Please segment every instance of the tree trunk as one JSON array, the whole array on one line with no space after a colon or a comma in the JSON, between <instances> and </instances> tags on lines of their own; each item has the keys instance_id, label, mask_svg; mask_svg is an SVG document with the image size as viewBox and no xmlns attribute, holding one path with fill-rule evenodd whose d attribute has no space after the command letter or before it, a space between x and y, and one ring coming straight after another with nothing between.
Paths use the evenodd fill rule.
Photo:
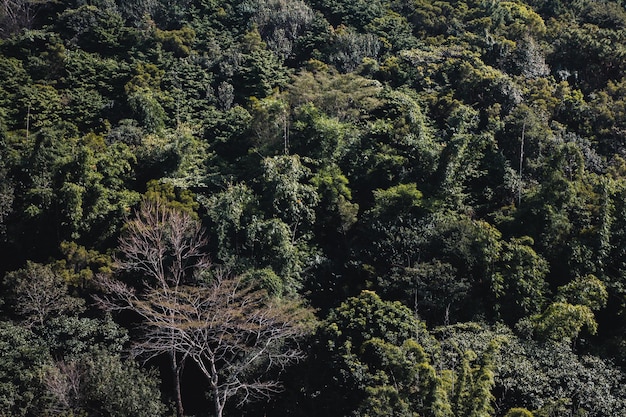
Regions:
<instances>
[{"instance_id":1,"label":"tree trunk","mask_svg":"<svg viewBox=\"0 0 626 417\"><path fill-rule=\"evenodd\" d=\"M217 389L213 389L214 400L215 412L215 416L218 417L223 417L223 411L225 403L224 401L220 401L219 390Z\"/></svg>"},{"instance_id":2,"label":"tree trunk","mask_svg":"<svg viewBox=\"0 0 626 417\"><path fill-rule=\"evenodd\" d=\"M211 374L205 373L205 374L209 379L213 394L214 398L215 413L216 417L222 417L226 399L221 397L221 393L218 384L218 375L216 366L214 360L211 360Z\"/></svg>"},{"instance_id":3,"label":"tree trunk","mask_svg":"<svg viewBox=\"0 0 626 417\"><path fill-rule=\"evenodd\" d=\"M184 411L182 399L180 379L182 371L183 366L182 362L179 366L176 359L176 353L172 352L170 355L171 363L171 368L173 372L173 380L175 396L177 417L184 417Z\"/></svg>"}]
</instances>

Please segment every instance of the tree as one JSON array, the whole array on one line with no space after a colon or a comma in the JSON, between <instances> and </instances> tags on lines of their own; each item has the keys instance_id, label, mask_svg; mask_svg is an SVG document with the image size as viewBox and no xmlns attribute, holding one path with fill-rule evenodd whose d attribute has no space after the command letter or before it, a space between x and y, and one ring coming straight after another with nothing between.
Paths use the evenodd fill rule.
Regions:
<instances>
[{"instance_id":1,"label":"tree","mask_svg":"<svg viewBox=\"0 0 626 417\"><path fill-rule=\"evenodd\" d=\"M532 314L536 314L540 312L545 302L547 284L544 280L549 270L548 262L535 252L532 247L533 243L532 238L524 237L517 239L512 239L508 242L502 242L502 248L495 272L492 276L491 290L497 301L493 304L497 315L510 323Z\"/></svg>"},{"instance_id":2,"label":"tree","mask_svg":"<svg viewBox=\"0 0 626 417\"><path fill-rule=\"evenodd\" d=\"M366 397L361 403L356 415L362 417L388 416L417 417L421 415L436 417L452 417L453 413L441 379L437 374L434 367L430 364L428 356L420 345L414 340L408 339L400 347L377 338L372 338L364 343L361 348L361 359L368 374L364 382Z\"/></svg>"},{"instance_id":3,"label":"tree","mask_svg":"<svg viewBox=\"0 0 626 417\"><path fill-rule=\"evenodd\" d=\"M116 7L99 7L92 5L83 5L75 9L67 8L55 18L59 27L58 31L69 38L69 43L90 52L97 52L105 55L114 51L122 47L120 43L129 38L124 39L124 22Z\"/></svg>"},{"instance_id":4,"label":"tree","mask_svg":"<svg viewBox=\"0 0 626 417\"><path fill-rule=\"evenodd\" d=\"M324 398L324 405L319 408L326 412L333 411L334 415L356 415L365 417L382 416L407 416L424 415L440 417L452 416L449 401L443 387L443 382L431 364L428 353L437 352L437 343L430 335L422 322L418 321L410 310L399 302L384 301L373 291L364 291L357 297L351 297L330 312L319 333L320 343L325 345L327 358L321 358L331 364L321 394Z\"/></svg>"},{"instance_id":5,"label":"tree","mask_svg":"<svg viewBox=\"0 0 626 417\"><path fill-rule=\"evenodd\" d=\"M329 236L333 241L337 234L345 235L357 220L357 217L359 208L358 204L352 202L352 193L349 187L349 182L339 167L335 164L329 164L322 167L310 181L316 188L320 201L317 207L316 220L318 236Z\"/></svg>"},{"instance_id":6,"label":"tree","mask_svg":"<svg viewBox=\"0 0 626 417\"><path fill-rule=\"evenodd\" d=\"M51 399L46 411L54 415L70 416L77 415L96 415L109 417L131 415L139 417L155 417L165 415L165 408L160 399L157 378L153 374L145 372L130 360L122 360L119 354L104 350L92 349L89 352L68 360L59 361L47 370L43 382ZM98 414L93 414L90 410L98 410Z\"/></svg>"},{"instance_id":7,"label":"tree","mask_svg":"<svg viewBox=\"0 0 626 417\"><path fill-rule=\"evenodd\" d=\"M304 182L310 175L310 171L302 162L298 155L293 156L286 155L265 158L262 162L264 193L272 207L267 210L288 225L291 231L293 243L300 240L313 223L315 218L314 206L318 204L319 198L314 187Z\"/></svg>"},{"instance_id":8,"label":"tree","mask_svg":"<svg viewBox=\"0 0 626 417\"><path fill-rule=\"evenodd\" d=\"M57 271L50 265L39 264L29 261L25 268L8 273L5 279L4 285L10 294L12 307L14 311L27 326L43 326L48 319L63 313L80 310L84 303L82 299L71 296L68 292L68 286L61 273Z\"/></svg>"},{"instance_id":9,"label":"tree","mask_svg":"<svg viewBox=\"0 0 626 417\"><path fill-rule=\"evenodd\" d=\"M609 360L589 355L583 355L572 350L571 344L549 341L522 340L508 328L502 325L490 326L470 322L457 325L441 327L433 331L433 335L440 340L444 338L440 359L444 367L460 362L459 353L472 350L479 356L491 356L491 371L493 372L495 385L491 391L495 398L492 405L498 415L506 415L506 411L520 406L533 411L533 415L545 417L552 416L579 415L598 417L608 415L623 415L626 408L624 377L623 371ZM499 350L490 352L494 340L502 346Z\"/></svg>"},{"instance_id":10,"label":"tree","mask_svg":"<svg viewBox=\"0 0 626 417\"><path fill-rule=\"evenodd\" d=\"M44 343L29 330L6 322L0 322L0 415L7 416L23 417L33 415L41 405L43 397L44 389L40 376L51 360Z\"/></svg>"},{"instance_id":11,"label":"tree","mask_svg":"<svg viewBox=\"0 0 626 417\"><path fill-rule=\"evenodd\" d=\"M443 210L428 213L413 221L404 208L396 220L379 223L371 251L377 268L381 290L401 299L407 305L414 305L419 309L419 313L431 323L452 322L465 320L474 316L484 314L489 305L487 285L493 274L501 249L501 232L486 221L472 219L467 216ZM400 187L395 187L395 192L386 196L394 197L386 216L393 216L393 208L414 201L413 205L419 202L412 193L398 194ZM422 203L423 208L416 206L412 209L429 209L427 201Z\"/></svg>"},{"instance_id":12,"label":"tree","mask_svg":"<svg viewBox=\"0 0 626 417\"><path fill-rule=\"evenodd\" d=\"M136 279L146 294L159 293L162 298L161 302L172 299L180 286L194 279L197 274L209 265L209 260L203 250L207 242L199 222L189 212L176 210L158 198L153 200L145 200L133 219L126 224L126 232L121 238L119 244L120 257L117 261L118 271L137 273ZM133 289L121 282L103 275L98 279L101 285L108 293L98 298L100 306L108 310L118 310L127 309L138 313L149 322L154 319L154 315L161 313L173 320L174 310L167 308L163 311L150 310L151 306L141 304ZM178 415L182 416L184 412L180 387L180 377L187 357L179 354L175 347L179 336L173 331L169 333L170 344L150 344L148 335L144 340L140 353L148 358L165 354L169 355L170 367L172 372ZM142 314L142 309L149 311Z\"/></svg>"},{"instance_id":13,"label":"tree","mask_svg":"<svg viewBox=\"0 0 626 417\"><path fill-rule=\"evenodd\" d=\"M231 84L236 87L235 92L235 96L241 100L253 96L259 98L263 98L269 96L275 87L281 87L287 82L287 70L282 64L281 60L268 50L265 43L261 39L260 35L256 29L243 36L241 44L244 53L241 56L241 60L233 77Z\"/></svg>"},{"instance_id":14,"label":"tree","mask_svg":"<svg viewBox=\"0 0 626 417\"><path fill-rule=\"evenodd\" d=\"M221 417L228 400L237 396L238 407L255 399L266 398L281 390L281 382L271 377L276 368L281 369L304 356L296 341L307 332L306 319L310 313L293 300L269 300L265 292L244 284L244 280L217 271L212 279L200 280L198 275L208 269L207 257L201 252L206 241L198 223L187 214L167 207L158 201L145 203L133 221L129 222L127 235L120 241L120 249L125 257L119 263L124 270L141 272L153 282L144 282L143 291L138 291L118 280L102 276L99 281L107 294L99 297L100 305L109 310L130 310L142 318L143 336L134 347L135 354L147 358L168 354L174 376L178 413L183 415L180 387L180 375L186 360L190 359L207 379L217 417Z\"/></svg>"},{"instance_id":15,"label":"tree","mask_svg":"<svg viewBox=\"0 0 626 417\"><path fill-rule=\"evenodd\" d=\"M294 51L294 46L299 37L303 35L309 28L314 18L314 14L311 8L304 2L300 0L293 1L275 0L258 0L256 5L257 9L254 14L253 19L259 29L260 35L266 42L269 49L280 56L284 59L288 59Z\"/></svg>"},{"instance_id":16,"label":"tree","mask_svg":"<svg viewBox=\"0 0 626 417\"><path fill-rule=\"evenodd\" d=\"M607 303L608 297L607 289L602 281L593 275L590 274L583 277L578 277L567 284L558 288L557 297L560 301L566 301L574 304L586 306L592 310L596 311L605 307Z\"/></svg>"},{"instance_id":17,"label":"tree","mask_svg":"<svg viewBox=\"0 0 626 417\"><path fill-rule=\"evenodd\" d=\"M3 0L0 4L0 37L5 38L18 31L23 28L27 28L30 29L36 18L38 10L49 1L41 0L30 1L26 0Z\"/></svg>"},{"instance_id":18,"label":"tree","mask_svg":"<svg viewBox=\"0 0 626 417\"><path fill-rule=\"evenodd\" d=\"M482 357L480 366L474 376L474 384L471 391L471 395L469 399L469 417L488 417L493 415L493 410L492 403L495 398L491 392L494 385L494 374L493 369L495 365L493 361L494 352L499 348L497 341L492 341Z\"/></svg>"},{"instance_id":19,"label":"tree","mask_svg":"<svg viewBox=\"0 0 626 417\"><path fill-rule=\"evenodd\" d=\"M13 181L8 174L8 167L11 165L7 161L8 146L6 144L6 128L5 119L6 113L3 108L3 103L0 102L0 242L4 242L7 237L7 219L10 215L13 209L14 194L15 188ZM5 90L0 85L0 94L5 95ZM2 73L2 64L0 61L0 73Z\"/></svg>"},{"instance_id":20,"label":"tree","mask_svg":"<svg viewBox=\"0 0 626 417\"><path fill-rule=\"evenodd\" d=\"M574 305L567 302L558 301L551 304L540 314L532 316L527 320L521 320L520 325L521 330L529 323L530 323L536 336L542 340L565 341L571 341L577 337L584 327L590 335L596 334L598 326L593 311L586 305L582 305L578 304Z\"/></svg>"},{"instance_id":21,"label":"tree","mask_svg":"<svg viewBox=\"0 0 626 417\"><path fill-rule=\"evenodd\" d=\"M256 198L252 190L246 184L230 184L221 192L214 193L206 199L205 208L211 221L211 226L210 230L213 237L214 253L218 260L224 263L232 263L235 258L240 258L242 250L246 242L245 230L251 220L256 204Z\"/></svg>"},{"instance_id":22,"label":"tree","mask_svg":"<svg viewBox=\"0 0 626 417\"><path fill-rule=\"evenodd\" d=\"M352 25L359 29L361 29L374 19L383 15L384 6L382 1L367 1L363 0L349 1L316 0L311 3L328 15L330 22L335 25L340 23L344 23Z\"/></svg>"},{"instance_id":23,"label":"tree","mask_svg":"<svg viewBox=\"0 0 626 417\"><path fill-rule=\"evenodd\" d=\"M194 361L208 381L217 417L222 417L227 400L236 397L240 407L250 401L269 397L281 390L281 384L277 379L267 378L274 368L283 369L289 364L305 357L297 342L307 331L304 321L308 311L300 308L297 302L268 300L265 292L256 290L244 284L240 278L218 277L206 286L181 288L178 294L179 308L173 322L165 321L151 329L153 341L159 340L159 335L174 331L181 337L176 349ZM156 299L152 304L157 305Z\"/></svg>"},{"instance_id":24,"label":"tree","mask_svg":"<svg viewBox=\"0 0 626 417\"><path fill-rule=\"evenodd\" d=\"M524 408L519 408L515 407L517 408L511 408L504 417L533 417L533 413Z\"/></svg>"},{"instance_id":25,"label":"tree","mask_svg":"<svg viewBox=\"0 0 626 417\"><path fill-rule=\"evenodd\" d=\"M296 302L285 300L269 300L265 291L246 285L240 277L230 277L219 274L211 282L197 286L183 285L177 287L153 288L140 298L133 290L121 283L110 280L103 281L104 286L115 292L125 306L144 318L145 333L142 340L133 347L137 354L147 356L169 353L174 357L192 360L207 380L217 417L222 417L228 399L236 398L238 407L257 399L267 398L281 390L281 382L271 377L276 367L281 370L291 363L302 359L305 355L296 342L307 333L306 318L310 313Z\"/></svg>"},{"instance_id":26,"label":"tree","mask_svg":"<svg viewBox=\"0 0 626 417\"><path fill-rule=\"evenodd\" d=\"M117 7L120 11L121 15L134 25L138 26L146 19L151 18L155 11L162 7L161 2L157 0L136 0L132 1L124 1L117 2Z\"/></svg>"}]
</instances>

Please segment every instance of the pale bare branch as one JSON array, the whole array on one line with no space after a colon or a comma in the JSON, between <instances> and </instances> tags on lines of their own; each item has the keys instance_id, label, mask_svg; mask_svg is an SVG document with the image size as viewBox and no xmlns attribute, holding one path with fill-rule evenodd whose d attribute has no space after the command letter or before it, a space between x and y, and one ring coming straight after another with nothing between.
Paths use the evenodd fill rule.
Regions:
<instances>
[{"instance_id":1,"label":"pale bare branch","mask_svg":"<svg viewBox=\"0 0 626 417\"><path fill-rule=\"evenodd\" d=\"M198 222L189 215L169 208L158 201L147 201L128 224L119 246L121 255L117 260L118 270L138 274L143 280L143 287L136 289L110 277L100 277L99 282L103 292L96 300L100 306L110 311L129 309L141 317L142 338L133 347L133 356L148 359L163 355L169 356L176 383L180 387L180 374L186 360L193 362L206 378L213 398L216 415L221 417L226 402L235 396L240 406L250 401L269 397L282 389L279 381L261 378L272 369L280 370L305 357L297 342L310 330L307 325L312 314L294 301L271 301L266 293L245 285L239 277L230 277L226 271L215 269L212 275L214 279L208 283L198 282L195 277L210 266L204 251L206 238ZM177 391L179 416L183 412L180 392Z\"/></svg>"}]
</instances>

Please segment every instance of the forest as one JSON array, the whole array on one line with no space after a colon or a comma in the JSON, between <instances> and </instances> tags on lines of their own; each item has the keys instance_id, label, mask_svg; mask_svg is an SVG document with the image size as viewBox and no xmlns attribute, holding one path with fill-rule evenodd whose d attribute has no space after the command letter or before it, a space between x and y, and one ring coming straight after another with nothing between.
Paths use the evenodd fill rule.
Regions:
<instances>
[{"instance_id":1,"label":"forest","mask_svg":"<svg viewBox=\"0 0 626 417\"><path fill-rule=\"evenodd\" d=\"M220 417L224 416L365 417L626 417L626 3L619 0L4 0L0 2L0 417Z\"/></svg>"}]
</instances>

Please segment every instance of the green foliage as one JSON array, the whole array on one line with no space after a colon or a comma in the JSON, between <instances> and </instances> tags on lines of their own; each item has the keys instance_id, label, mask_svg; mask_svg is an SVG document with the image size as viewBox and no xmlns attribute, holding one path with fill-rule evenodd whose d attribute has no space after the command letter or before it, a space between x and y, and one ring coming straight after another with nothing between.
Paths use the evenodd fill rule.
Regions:
<instances>
[{"instance_id":1,"label":"green foliage","mask_svg":"<svg viewBox=\"0 0 626 417\"><path fill-rule=\"evenodd\" d=\"M279 175L267 195L276 197L266 203L275 204L275 217L267 219L259 216L259 197L255 195L251 189L243 184L229 185L224 191L214 194L204 202L211 224L211 230L216 239L216 253L219 259L242 273L253 267L253 275L266 270L267 285L277 292L292 292L301 285L301 272L309 261L304 243L308 238L301 229L314 220L312 208L306 206L307 197L315 198L311 186L300 184L295 176L280 177L282 173L275 172L267 174ZM267 163L294 162L296 169L300 164L289 157L277 157L278 159ZM281 282L279 286L275 281L278 276ZM273 165L272 170L281 166ZM289 225L286 221L293 221ZM284 217L283 221L278 216ZM272 274L278 274L276 278Z\"/></svg>"},{"instance_id":2,"label":"green foliage","mask_svg":"<svg viewBox=\"0 0 626 417\"><path fill-rule=\"evenodd\" d=\"M103 0L87 1L9 0L0 4L0 277L3 287L1 319L14 321L4 338L18 346L48 344L32 367L14 358L3 362L20 375L0 375L6 390L4 415L103 415L162 414L152 377L119 356L138 334L133 330L126 336L113 319L134 330L137 318L129 313L102 320L91 303L92 296L103 295L92 283L115 268L114 250L127 218L142 196L189 215L207 227L207 250L214 263L279 298L305 297L326 325L311 341L311 360L291 372L289 388L276 401L253 404L240 415L480 416L511 415L623 415L623 368L626 357L626 139L626 13L620 1L336 0ZM199 393L189 410L188 415L207 413ZM192 374L182 376L184 397L195 397L187 382ZM166 396L178 391L166 378L160 388ZM493 340L504 345L501 352L489 347ZM136 283L139 277L130 272L124 278ZM137 391L123 392L135 380Z\"/></svg>"},{"instance_id":3,"label":"green foliage","mask_svg":"<svg viewBox=\"0 0 626 417\"><path fill-rule=\"evenodd\" d=\"M270 268L262 268L264 269L252 270L243 275L243 280L251 286L258 287L266 291L271 296L281 296L284 291L284 284L280 277Z\"/></svg>"},{"instance_id":4,"label":"green foliage","mask_svg":"<svg viewBox=\"0 0 626 417\"><path fill-rule=\"evenodd\" d=\"M128 101L129 105L137 119L144 125L147 131L153 133L162 130L165 126L165 112L161 104L164 98L164 96L160 89L160 86L164 71L153 64L145 64L139 63L136 68L134 77L125 85L125 90L128 97Z\"/></svg>"},{"instance_id":5,"label":"green foliage","mask_svg":"<svg viewBox=\"0 0 626 417\"><path fill-rule=\"evenodd\" d=\"M545 279L549 270L548 263L532 249L532 239L528 238L514 239L510 242L503 242L498 264L497 271L493 276L492 288L497 304L494 306L501 316L511 323L530 315L540 313L545 303L548 291Z\"/></svg>"},{"instance_id":6,"label":"green foliage","mask_svg":"<svg viewBox=\"0 0 626 417\"><path fill-rule=\"evenodd\" d=\"M413 29L409 23L406 17L392 11L387 11L384 16L375 18L366 26L368 30L377 35L386 50L396 50L409 49L416 46L417 42L412 33Z\"/></svg>"},{"instance_id":7,"label":"green foliage","mask_svg":"<svg viewBox=\"0 0 626 417\"><path fill-rule=\"evenodd\" d=\"M230 108L229 97L225 94L220 93L220 87L217 88L217 95L213 90L214 76L210 71L209 62L188 57L170 60L167 66L167 70L163 75L161 82L161 89L167 93L167 100L163 100L162 105L169 118L174 120L177 128L184 126L196 127L199 120L209 117L216 117L211 115L212 107L216 101L223 103L226 109ZM170 121L169 125L173 125Z\"/></svg>"},{"instance_id":8,"label":"green foliage","mask_svg":"<svg viewBox=\"0 0 626 417\"><path fill-rule=\"evenodd\" d=\"M160 400L156 378L143 372L134 364L128 361L124 361L118 356L104 352L82 358L81 365L86 368L85 385L84 397L88 399L86 408L98 408L106 415L113 416L117 415L158 416L164 414L164 407Z\"/></svg>"},{"instance_id":9,"label":"green foliage","mask_svg":"<svg viewBox=\"0 0 626 417\"><path fill-rule=\"evenodd\" d=\"M217 247L216 254L219 260L226 262L232 262L241 252L245 244L246 235L245 231L248 226L253 220L251 217L255 206L255 197L250 189L244 184L230 184L226 189L218 193L212 194L204 204L211 222L211 231Z\"/></svg>"},{"instance_id":10,"label":"green foliage","mask_svg":"<svg viewBox=\"0 0 626 417\"><path fill-rule=\"evenodd\" d=\"M524 408L511 408L505 415L505 417L533 417L533 413Z\"/></svg>"},{"instance_id":11,"label":"green foliage","mask_svg":"<svg viewBox=\"0 0 626 417\"><path fill-rule=\"evenodd\" d=\"M130 149L122 143L107 145L102 137L93 133L77 138L71 130L44 130L20 142L16 141L8 145L17 159L13 166L11 174L14 178L24 178L19 187L20 199L15 201L17 229L31 234L32 245L36 247L47 244L55 248L62 242L80 238L103 242L117 234L126 211L137 201L137 194L127 188L134 172L132 166L135 158ZM48 220L51 216L57 220L51 224ZM43 241L37 241L37 236L43 236ZM52 231L52 235L46 235L46 231Z\"/></svg>"},{"instance_id":12,"label":"green foliage","mask_svg":"<svg viewBox=\"0 0 626 417\"><path fill-rule=\"evenodd\" d=\"M374 338L362 344L362 359L367 365L367 369L371 376L365 388L366 395L355 414L359 416L419 416L421 411L426 411L437 417L452 416L451 411L440 382L435 375L435 371L429 363L426 355L421 346L411 339L399 347L380 339ZM419 381L418 386L415 386L415 381Z\"/></svg>"},{"instance_id":13,"label":"green foliage","mask_svg":"<svg viewBox=\"0 0 626 417\"><path fill-rule=\"evenodd\" d=\"M114 8L100 8L96 6L87 5L83 5L75 9L66 9L58 18L58 31L64 35L69 41L73 45L90 52L110 53L121 47L120 43L123 39L124 31L122 18Z\"/></svg>"},{"instance_id":14,"label":"green foliage","mask_svg":"<svg viewBox=\"0 0 626 417\"><path fill-rule=\"evenodd\" d=\"M163 45L164 50L173 52L176 57L185 57L191 54L191 50L190 46L193 42L195 37L195 32L191 27L185 26L179 30L163 31L157 28L155 32L155 39Z\"/></svg>"},{"instance_id":15,"label":"green foliage","mask_svg":"<svg viewBox=\"0 0 626 417\"><path fill-rule=\"evenodd\" d=\"M359 297L353 297L349 299L331 313L327 320L328 324L325 331L332 337L330 347L340 351L346 347L354 346L357 350L364 343L373 338L383 339L395 345L400 345L415 335L419 328L410 310L398 302L385 302L375 293L371 291L363 291Z\"/></svg>"},{"instance_id":16,"label":"green foliage","mask_svg":"<svg viewBox=\"0 0 626 417\"><path fill-rule=\"evenodd\" d=\"M57 363L55 367L49 370L45 377L49 393L52 398L49 407L50 412L58 413L64 415L81 415L86 414L95 409L102 415L111 417L125 415L150 416L165 416L165 407L160 400L157 381L153 374L149 374L139 369L137 365L127 360L123 360L118 354L92 349L91 353L78 356L71 360Z\"/></svg>"},{"instance_id":17,"label":"green foliage","mask_svg":"<svg viewBox=\"0 0 626 417\"><path fill-rule=\"evenodd\" d=\"M352 74L339 75L330 71L318 71L312 72L304 71L296 75L288 88L289 100L292 107L296 108L306 104L311 103L318 109L331 117L336 118L340 121L356 122L380 104L378 97L382 90L381 84L376 81Z\"/></svg>"},{"instance_id":18,"label":"green foliage","mask_svg":"<svg viewBox=\"0 0 626 417\"><path fill-rule=\"evenodd\" d=\"M340 397L346 398L348 402L333 404L347 413L355 406L357 415L368 416L394 415L403 416L413 416L433 407L433 416L452 416L443 386L422 346L436 350L436 343L427 332L423 323L417 321L407 308L396 302L386 302L372 291L363 291L359 297L352 297L331 312L321 330L322 340L326 342L334 369L330 373L339 381L325 395L331 396L329 401L340 401ZM419 387L415 389L415 381L419 381Z\"/></svg>"},{"instance_id":19,"label":"green foliage","mask_svg":"<svg viewBox=\"0 0 626 417\"><path fill-rule=\"evenodd\" d=\"M64 281L70 285L76 287L86 287L92 282L95 275L99 273L110 273L112 269L112 260L110 256L101 253L95 250L90 250L73 242L61 242L60 249L65 258L56 263L54 268L64 276Z\"/></svg>"},{"instance_id":20,"label":"green foliage","mask_svg":"<svg viewBox=\"0 0 626 417\"><path fill-rule=\"evenodd\" d=\"M252 256L250 260L255 267L260 268L271 267L284 281L283 287L289 292L297 290L301 285L301 275L307 263L306 252L293 243L295 229L291 229L289 225L276 218L271 219L254 219L247 229L247 243Z\"/></svg>"},{"instance_id":21,"label":"green foliage","mask_svg":"<svg viewBox=\"0 0 626 417\"><path fill-rule=\"evenodd\" d=\"M24 31L4 41L0 47L6 57L14 57L22 61L24 67L34 81L53 81L62 76L67 49L58 33L35 29ZM24 87L29 87L29 85L24 85Z\"/></svg>"},{"instance_id":22,"label":"green foliage","mask_svg":"<svg viewBox=\"0 0 626 417\"><path fill-rule=\"evenodd\" d=\"M267 44L269 49L284 59L290 58L298 52L296 46L303 41L314 22L315 17L313 11L305 2L301 1L267 0L260 0L255 3L257 9L254 14L253 21L257 26L262 37Z\"/></svg>"},{"instance_id":23,"label":"green foliage","mask_svg":"<svg viewBox=\"0 0 626 417\"><path fill-rule=\"evenodd\" d=\"M111 316L107 316L103 319L83 318L60 315L49 320L43 328L37 329L42 335L48 349L55 358L73 358L84 354L88 354L94 350L107 351L113 354L122 353L129 340L127 331L114 322Z\"/></svg>"},{"instance_id":24,"label":"green foliage","mask_svg":"<svg viewBox=\"0 0 626 417\"><path fill-rule=\"evenodd\" d=\"M286 103L279 99L272 96L260 100L254 97L250 98L250 112L252 119L250 128L254 136L253 145L263 153L268 152L272 154L277 153L280 149L283 153L287 153L289 149L289 143L287 127L288 119Z\"/></svg>"},{"instance_id":25,"label":"green foliage","mask_svg":"<svg viewBox=\"0 0 626 417\"><path fill-rule=\"evenodd\" d=\"M533 415L549 416L553 413L586 414L590 416L600 416L624 409L622 375L619 368L594 356L578 354L572 350L572 345L567 343L541 342L519 339L509 328L502 326L488 326L469 323L438 328L433 334L439 339L443 339L442 348L442 359L444 364L460 363L461 352L472 349L480 356L490 345L491 341L496 340L501 344L501 348L494 352L493 361L497 366L493 368L495 385L492 392L495 397L495 403L502 409L506 410L524 405L528 409L534 410Z\"/></svg>"},{"instance_id":26,"label":"green foliage","mask_svg":"<svg viewBox=\"0 0 626 417\"><path fill-rule=\"evenodd\" d=\"M313 5L320 9L328 15L329 21L335 25L342 23L353 25L359 29L363 28L374 19L383 15L384 9L383 2L378 0L369 2L364 0L346 1L314 0Z\"/></svg>"},{"instance_id":27,"label":"green foliage","mask_svg":"<svg viewBox=\"0 0 626 417\"><path fill-rule=\"evenodd\" d=\"M157 0L131 0L122 2L120 1L116 2L117 8L122 16L133 25L138 26L145 22L145 19L153 16L167 5ZM178 8L173 5L169 5L174 9ZM184 4L179 5L184 7Z\"/></svg>"},{"instance_id":28,"label":"green foliage","mask_svg":"<svg viewBox=\"0 0 626 417\"><path fill-rule=\"evenodd\" d=\"M540 315L533 316L531 319L534 325L534 331L538 338L545 340L546 339L557 341L570 341L578 336L584 327L589 334L596 334L598 325L593 313L589 307L585 305L574 305L564 302L555 302L548 306L546 310Z\"/></svg>"},{"instance_id":29,"label":"green foliage","mask_svg":"<svg viewBox=\"0 0 626 417\"><path fill-rule=\"evenodd\" d=\"M495 366L493 356L498 347L496 343L492 341L487 349L482 355L480 367L473 377L475 382L468 399L469 405L467 408L469 417L487 417L493 414L493 408L492 403L495 398L491 392L492 389L495 384L494 379L494 373L493 369Z\"/></svg>"},{"instance_id":30,"label":"green foliage","mask_svg":"<svg viewBox=\"0 0 626 417\"><path fill-rule=\"evenodd\" d=\"M287 70L276 56L268 50L266 46L262 41L258 31L251 31L244 35L242 40L243 54L240 58L242 61L233 77L232 84L237 87L236 91L241 99L246 99L250 97L263 98L269 96L275 88L279 88L283 86L287 80Z\"/></svg>"},{"instance_id":31,"label":"green foliage","mask_svg":"<svg viewBox=\"0 0 626 417\"><path fill-rule=\"evenodd\" d=\"M62 274L56 271L52 266L28 262L25 268L5 274L3 285L8 291L11 310L16 313L17 317L28 326L43 326L50 319L64 313L74 313L81 310L84 304L84 300L70 295L68 285Z\"/></svg>"},{"instance_id":32,"label":"green foliage","mask_svg":"<svg viewBox=\"0 0 626 417\"><path fill-rule=\"evenodd\" d=\"M197 211L199 207L199 203L195 201L193 193L190 190L178 188L170 183L163 183L156 180L148 181L146 193L144 195L147 200L160 201L167 205L169 208L186 213L197 219Z\"/></svg>"},{"instance_id":33,"label":"green foliage","mask_svg":"<svg viewBox=\"0 0 626 417\"><path fill-rule=\"evenodd\" d=\"M306 232L306 228L312 224L315 218L314 208L319 198L313 187L305 182L311 172L302 164L301 159L297 156L279 156L266 158L262 161L264 197L272 202L269 213L285 222L292 230L294 240ZM304 228L304 232L300 231L299 228Z\"/></svg>"},{"instance_id":34,"label":"green foliage","mask_svg":"<svg viewBox=\"0 0 626 417\"><path fill-rule=\"evenodd\" d=\"M570 303L579 305L583 305L595 311L599 310L606 306L608 295L605 285L599 279L592 275L578 278L563 286L558 288L557 298Z\"/></svg>"},{"instance_id":35,"label":"green foliage","mask_svg":"<svg viewBox=\"0 0 626 417\"><path fill-rule=\"evenodd\" d=\"M45 389L41 378L50 364L51 359L42 341L27 329L19 327L3 320L0 324L0 414L8 416L26 416L39 414L43 409Z\"/></svg>"},{"instance_id":36,"label":"green foliage","mask_svg":"<svg viewBox=\"0 0 626 417\"><path fill-rule=\"evenodd\" d=\"M348 123L343 123L331 116L327 116L311 103L307 103L298 107L295 111L293 126L293 131L289 139L290 150L300 153L305 153L312 157L329 161L336 161L345 154L346 142L350 139L351 127Z\"/></svg>"},{"instance_id":37,"label":"green foliage","mask_svg":"<svg viewBox=\"0 0 626 417\"><path fill-rule=\"evenodd\" d=\"M326 233L331 236L334 230L341 233L346 233L356 222L359 208L358 204L351 202L352 196L348 180L337 165L328 165L315 174L311 181L316 188L320 201L318 205L318 212L316 215L316 220L322 233Z\"/></svg>"},{"instance_id":38,"label":"green foliage","mask_svg":"<svg viewBox=\"0 0 626 417\"><path fill-rule=\"evenodd\" d=\"M380 189L374 190L374 207L372 210L372 215L381 218L394 216L400 213L410 213L421 208L423 194L416 188L416 184L400 184L385 190Z\"/></svg>"}]
</instances>

